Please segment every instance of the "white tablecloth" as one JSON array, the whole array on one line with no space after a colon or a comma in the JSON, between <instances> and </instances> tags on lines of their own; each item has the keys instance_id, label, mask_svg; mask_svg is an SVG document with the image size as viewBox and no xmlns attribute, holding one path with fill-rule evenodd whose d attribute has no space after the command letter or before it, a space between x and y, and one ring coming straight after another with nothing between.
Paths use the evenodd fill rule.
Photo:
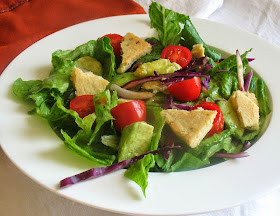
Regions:
<instances>
[{"instance_id":1,"label":"white tablecloth","mask_svg":"<svg viewBox=\"0 0 280 216\"><path fill-rule=\"evenodd\" d=\"M106 212L88 207L71 201L56 195L34 182L27 177L11 163L0 147L0 215L7 216L88 216L120 216L119 214ZM231 25L253 33L263 38L280 47L280 0L187 0L157 0L163 5L172 9L195 17L199 17ZM233 208L207 214L202 214L201 216L268 216L280 216L280 189L279 189L257 200ZM147 10L150 1L146 0L135 0Z\"/></svg>"}]
</instances>

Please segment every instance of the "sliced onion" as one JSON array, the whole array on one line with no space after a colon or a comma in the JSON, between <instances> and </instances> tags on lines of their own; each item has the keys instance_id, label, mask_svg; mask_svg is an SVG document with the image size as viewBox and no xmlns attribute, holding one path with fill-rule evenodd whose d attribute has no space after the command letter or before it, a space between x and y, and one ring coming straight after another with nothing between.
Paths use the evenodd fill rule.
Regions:
<instances>
[{"instance_id":1,"label":"sliced onion","mask_svg":"<svg viewBox=\"0 0 280 216\"><path fill-rule=\"evenodd\" d=\"M143 100L150 99L155 96L153 95L155 94L148 92L137 92L129 90L122 88L119 86L115 84L112 84L110 88L112 90L116 90L117 93L119 97L121 97L125 99L138 100Z\"/></svg>"},{"instance_id":2,"label":"sliced onion","mask_svg":"<svg viewBox=\"0 0 280 216\"><path fill-rule=\"evenodd\" d=\"M244 91L244 84L243 69L243 64L241 56L238 50L236 50L236 55L237 67L238 79L239 85L239 89L240 91Z\"/></svg>"}]
</instances>

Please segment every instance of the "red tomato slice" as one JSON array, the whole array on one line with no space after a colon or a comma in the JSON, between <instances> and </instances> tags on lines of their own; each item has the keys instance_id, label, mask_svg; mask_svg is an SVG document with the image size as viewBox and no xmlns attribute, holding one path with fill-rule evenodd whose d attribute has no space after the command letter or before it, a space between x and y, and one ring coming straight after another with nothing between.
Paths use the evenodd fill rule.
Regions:
<instances>
[{"instance_id":1,"label":"red tomato slice","mask_svg":"<svg viewBox=\"0 0 280 216\"><path fill-rule=\"evenodd\" d=\"M192 58L192 54L190 50L187 48L183 46L180 46L170 45L166 47L165 47L162 52L161 54L161 58L168 59L171 61L169 62L175 62L179 64L182 68L184 68L188 65Z\"/></svg>"},{"instance_id":2,"label":"red tomato slice","mask_svg":"<svg viewBox=\"0 0 280 216\"><path fill-rule=\"evenodd\" d=\"M177 99L183 102L186 102L195 100L199 97L201 89L201 82L199 77L194 77L194 78L187 80L181 81L173 84L167 88L171 95L175 97Z\"/></svg>"},{"instance_id":3,"label":"red tomato slice","mask_svg":"<svg viewBox=\"0 0 280 216\"><path fill-rule=\"evenodd\" d=\"M146 121L146 107L144 101L130 101L128 102L122 103L111 109L111 113L114 118L115 118L114 123L115 127L120 131L126 126L130 124L135 122Z\"/></svg>"},{"instance_id":4,"label":"red tomato slice","mask_svg":"<svg viewBox=\"0 0 280 216\"><path fill-rule=\"evenodd\" d=\"M79 114L80 118L83 118L88 115L92 113L94 113L95 109L94 106L93 95L81 95L76 97L70 101L70 109L75 111Z\"/></svg>"},{"instance_id":5,"label":"red tomato slice","mask_svg":"<svg viewBox=\"0 0 280 216\"><path fill-rule=\"evenodd\" d=\"M114 53L116 57L116 58L120 58L121 54L121 44L123 37L123 36L116 34L108 34L103 36L102 35L101 39L105 37L108 37L111 41L110 43L113 48Z\"/></svg>"},{"instance_id":6,"label":"red tomato slice","mask_svg":"<svg viewBox=\"0 0 280 216\"><path fill-rule=\"evenodd\" d=\"M224 125L224 116L220 108L217 104L210 102L203 102L198 105L190 109L191 110L198 109L196 108L200 107L206 110L216 110L217 112L217 114L214 120L213 125L211 129L206 136L207 137L209 137L215 134L217 134L223 131Z\"/></svg>"}]
</instances>

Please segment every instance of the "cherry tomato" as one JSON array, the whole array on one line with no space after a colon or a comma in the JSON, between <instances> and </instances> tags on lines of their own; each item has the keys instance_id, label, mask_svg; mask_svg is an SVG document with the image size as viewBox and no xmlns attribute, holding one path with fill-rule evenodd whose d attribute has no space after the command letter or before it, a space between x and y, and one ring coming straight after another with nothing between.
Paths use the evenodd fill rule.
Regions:
<instances>
[{"instance_id":1,"label":"cherry tomato","mask_svg":"<svg viewBox=\"0 0 280 216\"><path fill-rule=\"evenodd\" d=\"M170 45L166 47L165 47L162 52L161 54L161 58L168 59L171 61L169 62L175 62L179 64L182 68L184 68L188 65L192 58L192 54L190 50L188 48L181 46Z\"/></svg>"},{"instance_id":2,"label":"cherry tomato","mask_svg":"<svg viewBox=\"0 0 280 216\"><path fill-rule=\"evenodd\" d=\"M121 54L121 44L123 37L123 36L116 34L107 34L103 36L102 35L101 39L105 37L108 37L109 38L111 42L110 43L113 48L114 53L116 57L116 58L120 58Z\"/></svg>"},{"instance_id":3,"label":"cherry tomato","mask_svg":"<svg viewBox=\"0 0 280 216\"><path fill-rule=\"evenodd\" d=\"M191 78L191 79L178 82L171 85L167 88L171 95L173 96L177 99L183 102L186 102L195 100L199 97L201 89L201 82L199 77L193 77L195 78Z\"/></svg>"},{"instance_id":4,"label":"cherry tomato","mask_svg":"<svg viewBox=\"0 0 280 216\"><path fill-rule=\"evenodd\" d=\"M122 103L111 109L111 113L114 118L115 118L114 123L115 127L120 131L126 126L130 124L135 122L146 121L146 107L144 101L130 101L128 102Z\"/></svg>"},{"instance_id":5,"label":"cherry tomato","mask_svg":"<svg viewBox=\"0 0 280 216\"><path fill-rule=\"evenodd\" d=\"M196 108L200 107L206 110L216 110L217 112L217 114L213 122L213 125L211 129L206 136L207 137L209 137L215 134L217 134L223 131L224 125L224 116L220 108L217 104L210 102L203 102L198 105L190 109L191 110L198 109Z\"/></svg>"},{"instance_id":6,"label":"cherry tomato","mask_svg":"<svg viewBox=\"0 0 280 216\"><path fill-rule=\"evenodd\" d=\"M93 95L81 95L76 97L70 101L70 109L75 111L79 114L80 118L83 118L88 115L92 113L94 113L95 109L94 106Z\"/></svg>"}]
</instances>

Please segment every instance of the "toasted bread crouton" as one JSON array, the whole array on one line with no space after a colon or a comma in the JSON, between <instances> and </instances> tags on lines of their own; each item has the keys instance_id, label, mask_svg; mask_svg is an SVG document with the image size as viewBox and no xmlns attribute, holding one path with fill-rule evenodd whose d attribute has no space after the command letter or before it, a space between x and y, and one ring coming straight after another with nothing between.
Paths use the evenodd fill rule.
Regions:
<instances>
[{"instance_id":1,"label":"toasted bread crouton","mask_svg":"<svg viewBox=\"0 0 280 216\"><path fill-rule=\"evenodd\" d=\"M254 93L246 92L248 91L243 91L242 93L250 99L258 106L259 106L258 101Z\"/></svg>"},{"instance_id":2,"label":"toasted bread crouton","mask_svg":"<svg viewBox=\"0 0 280 216\"><path fill-rule=\"evenodd\" d=\"M135 61L142 57L151 52L152 48L152 46L147 42L131 33L127 33L124 37L121 43L122 57L122 61L119 68L117 70L118 73L123 73L129 69Z\"/></svg>"},{"instance_id":3,"label":"toasted bread crouton","mask_svg":"<svg viewBox=\"0 0 280 216\"><path fill-rule=\"evenodd\" d=\"M83 72L81 69L74 67L72 73L71 72L71 77L74 87L76 90L76 96L85 95L94 95L103 91L107 88L106 87L109 83L107 80L100 76L96 75L91 72Z\"/></svg>"},{"instance_id":4,"label":"toasted bread crouton","mask_svg":"<svg viewBox=\"0 0 280 216\"><path fill-rule=\"evenodd\" d=\"M200 58L205 56L204 52L205 50L203 46L203 44L196 44L194 45L193 46L191 51L192 55L192 59L193 58L195 59Z\"/></svg>"},{"instance_id":5,"label":"toasted bread crouton","mask_svg":"<svg viewBox=\"0 0 280 216\"><path fill-rule=\"evenodd\" d=\"M239 120L242 127L243 127L250 130L258 130L259 128L259 108L257 100L254 94L249 92L241 91L237 90L239 91L234 91L229 100L229 101L232 105L236 111Z\"/></svg>"},{"instance_id":6,"label":"toasted bread crouton","mask_svg":"<svg viewBox=\"0 0 280 216\"><path fill-rule=\"evenodd\" d=\"M214 119L216 117L217 111L209 110L205 110L201 109L190 111L183 110L169 109L161 111L161 115L166 117L166 122L171 128L176 135L184 141L188 145L192 148L197 147L210 130L212 128Z\"/></svg>"}]
</instances>

